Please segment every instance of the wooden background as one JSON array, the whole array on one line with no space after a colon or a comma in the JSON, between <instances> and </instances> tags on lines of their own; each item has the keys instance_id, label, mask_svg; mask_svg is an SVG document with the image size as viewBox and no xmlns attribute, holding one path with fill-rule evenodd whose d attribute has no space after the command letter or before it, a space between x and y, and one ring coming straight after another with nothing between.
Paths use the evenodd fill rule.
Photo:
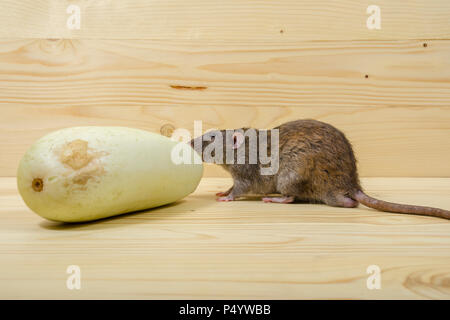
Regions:
<instances>
[{"instance_id":1,"label":"wooden background","mask_svg":"<svg viewBox=\"0 0 450 320\"><path fill-rule=\"evenodd\" d=\"M176 204L87 224L69 225L46 222L26 208L16 189L14 177L20 157L34 141L45 134L64 127L86 125L120 125L160 132L168 127L192 129L194 120L203 120L203 129L248 127L269 128L289 120L309 117L328 122L343 130L355 146L363 185L369 194L386 200L450 208L450 1L446 0L190 0L1 0L0 5L0 218L0 298L111 298L160 299L301 298L448 299L450 295L450 222L434 218L384 213L362 207L349 209L303 204L281 206L254 201L215 203L214 194L232 183L218 166L208 166L197 191ZM71 291L65 287L67 265L81 265L83 289ZM366 268L373 263L382 269L382 290L368 290ZM78 4L81 8L81 30L66 29L67 5ZM381 8L381 30L368 30L366 8L374 3Z\"/></svg>"}]
</instances>

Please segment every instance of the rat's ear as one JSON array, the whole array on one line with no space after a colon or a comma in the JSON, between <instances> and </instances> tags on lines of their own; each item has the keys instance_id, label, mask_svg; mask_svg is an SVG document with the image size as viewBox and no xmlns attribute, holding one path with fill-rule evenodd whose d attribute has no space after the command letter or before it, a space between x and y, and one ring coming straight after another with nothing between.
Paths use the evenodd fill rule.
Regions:
<instances>
[{"instance_id":1,"label":"rat's ear","mask_svg":"<svg viewBox=\"0 0 450 320\"><path fill-rule=\"evenodd\" d=\"M240 132L234 132L233 135L233 149L237 149L241 146L245 139L244 135Z\"/></svg>"}]
</instances>

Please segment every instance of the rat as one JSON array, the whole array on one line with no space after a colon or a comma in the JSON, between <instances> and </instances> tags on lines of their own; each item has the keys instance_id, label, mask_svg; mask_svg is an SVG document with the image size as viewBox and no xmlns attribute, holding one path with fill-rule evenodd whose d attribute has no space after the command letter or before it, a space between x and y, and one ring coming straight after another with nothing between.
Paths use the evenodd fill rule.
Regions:
<instances>
[{"instance_id":1,"label":"rat","mask_svg":"<svg viewBox=\"0 0 450 320\"><path fill-rule=\"evenodd\" d=\"M212 130L190 141L190 145L201 155L204 162L216 162L216 150L222 151L224 161L217 163L232 175L233 185L228 191L216 193L218 201L233 201L250 194L263 195L262 201L267 202L288 204L296 202L319 203L337 207L354 208L360 203L368 207L386 212L421 215L450 219L450 211L431 207L393 203L373 198L365 193L360 184L355 157L351 144L343 133L332 125L317 120L307 119L287 122L272 129L277 129L278 141L272 139L274 130L262 130L247 128L231 130L232 134L231 139L225 139L229 130ZM262 169L267 168L267 161L262 163L260 155L275 155L272 145L277 152L278 167L276 172L272 174L262 174ZM255 130L257 143L250 143L250 135L245 134L250 130ZM261 145L261 131L266 134L266 145ZM238 159L239 150L244 151L245 158ZM253 151L258 157L252 161L250 156ZM226 153L227 146L232 148L232 154ZM222 137L222 141L217 144L216 137ZM274 140L279 144L274 146ZM209 149L211 155L206 154Z\"/></svg>"}]
</instances>

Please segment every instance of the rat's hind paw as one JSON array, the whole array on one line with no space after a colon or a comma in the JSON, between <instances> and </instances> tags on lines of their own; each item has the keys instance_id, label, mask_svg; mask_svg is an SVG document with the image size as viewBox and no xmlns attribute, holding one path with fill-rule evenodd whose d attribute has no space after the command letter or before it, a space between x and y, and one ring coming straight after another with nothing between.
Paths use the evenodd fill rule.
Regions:
<instances>
[{"instance_id":1,"label":"rat's hind paw","mask_svg":"<svg viewBox=\"0 0 450 320\"><path fill-rule=\"evenodd\" d=\"M266 203L272 202L273 203L290 203L294 202L294 197L290 196L286 197L266 197L262 198L262 201Z\"/></svg>"}]
</instances>

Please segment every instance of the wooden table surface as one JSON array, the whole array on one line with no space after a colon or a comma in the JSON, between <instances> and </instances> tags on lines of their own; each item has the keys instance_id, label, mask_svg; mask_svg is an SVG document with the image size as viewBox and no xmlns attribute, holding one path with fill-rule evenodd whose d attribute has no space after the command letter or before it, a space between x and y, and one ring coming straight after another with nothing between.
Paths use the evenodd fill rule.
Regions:
<instances>
[{"instance_id":1,"label":"wooden table surface","mask_svg":"<svg viewBox=\"0 0 450 320\"><path fill-rule=\"evenodd\" d=\"M269 204L254 199L229 203L216 203L214 193L226 189L232 182L226 178L204 178L196 192L178 203L151 210L84 224L61 224L44 220L30 211L24 204L17 192L14 178L0 178L0 299L20 298L107 299L127 298L142 299L200 299L257 299L261 298L282 299L312 298L363 299L450 299L450 221L435 218L378 212L361 206L356 209L333 208L322 205L295 204L291 205ZM388 200L450 208L450 178L365 178L362 183L370 194ZM81 271L81 289L69 290L65 284L69 276L66 272L69 265L79 266ZM369 290L366 285L369 275L366 271L369 265L378 265L381 271L381 289Z\"/></svg>"}]
</instances>

